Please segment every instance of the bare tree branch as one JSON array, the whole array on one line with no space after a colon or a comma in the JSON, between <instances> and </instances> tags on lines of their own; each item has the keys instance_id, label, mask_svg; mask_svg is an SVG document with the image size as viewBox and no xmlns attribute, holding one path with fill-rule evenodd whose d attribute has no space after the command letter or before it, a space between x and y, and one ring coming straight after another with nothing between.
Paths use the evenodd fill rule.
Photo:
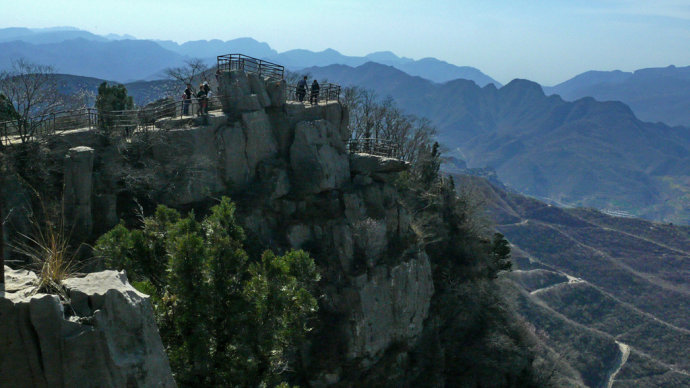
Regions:
<instances>
[{"instance_id":1,"label":"bare tree branch","mask_svg":"<svg viewBox=\"0 0 690 388\"><path fill-rule=\"evenodd\" d=\"M179 81L180 84L173 89L175 89L172 94L179 94L184 87L189 84L192 86L192 92L195 92L194 85L197 84L203 80L204 74L209 68L200 58L194 58L185 61L185 65L183 66L169 68L165 70L165 74L169 79Z\"/></svg>"},{"instance_id":2,"label":"bare tree branch","mask_svg":"<svg viewBox=\"0 0 690 388\"><path fill-rule=\"evenodd\" d=\"M0 73L0 92L13 107L16 113L13 123L15 134L22 142L26 142L35 136L37 131L45 121L63 105L58 93L54 67L45 65L35 64L21 58L12 62L11 70Z\"/></svg>"}]
</instances>

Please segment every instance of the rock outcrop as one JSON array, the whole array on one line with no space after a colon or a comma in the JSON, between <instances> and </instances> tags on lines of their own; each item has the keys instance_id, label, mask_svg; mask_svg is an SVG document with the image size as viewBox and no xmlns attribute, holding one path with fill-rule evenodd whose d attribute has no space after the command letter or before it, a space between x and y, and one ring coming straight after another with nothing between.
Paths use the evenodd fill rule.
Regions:
<instances>
[{"instance_id":1,"label":"rock outcrop","mask_svg":"<svg viewBox=\"0 0 690 388\"><path fill-rule=\"evenodd\" d=\"M106 271L66 280L63 285L70 301L65 301L55 295L36 293L37 277L33 272L5 267L6 277L5 291L0 292L0 387L174 387L175 384L153 316L152 308L147 297L128 285L124 272Z\"/></svg>"},{"instance_id":2,"label":"rock outcrop","mask_svg":"<svg viewBox=\"0 0 690 388\"><path fill-rule=\"evenodd\" d=\"M344 370L344 364L356 371L366 370L386 357L404 357L406 350L413 347L421 334L434 290L429 260L411 227L411 218L392 182L408 165L400 160L365 154L352 155L346 150L348 111L337 101L313 106L285 101L285 82L261 78L238 71L221 74L220 83L224 114L212 111L203 127L187 119L167 119L157 132L136 133L129 142L115 143L88 134L79 145L76 136L54 139L52 148L56 155L78 145L93 148L92 215L105 214L125 217L140 210L151 211L154 203L189 207L222 195L230 195L238 204L238 217L252 240L264 247L280 250L292 248L306 249L314 256L323 272L324 294L321 299L320 313L329 324L318 328L313 338L313 346L304 348L303 370L310 370L313 386L336 383L355 384L354 373ZM146 316L150 313L141 295L130 289L96 293L73 280L68 283L75 317L99 317L96 332L105 332L117 323L118 308L131 308ZM110 353L94 367L103 375L130 376L125 371L111 372L113 365L130 365L120 349L136 349L131 336L124 343L113 339L85 346L106 346ZM147 326L150 322L144 321L132 325L120 322L123 331ZM115 226L109 215L93 225ZM332 346L323 346L319 339L334 342Z\"/></svg>"}]
</instances>

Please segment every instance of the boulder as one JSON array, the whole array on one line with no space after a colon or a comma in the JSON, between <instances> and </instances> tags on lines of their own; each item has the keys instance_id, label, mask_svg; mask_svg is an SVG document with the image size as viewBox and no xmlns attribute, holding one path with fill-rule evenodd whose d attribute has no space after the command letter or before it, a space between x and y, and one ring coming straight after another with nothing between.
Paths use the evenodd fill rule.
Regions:
<instances>
[{"instance_id":1,"label":"boulder","mask_svg":"<svg viewBox=\"0 0 690 388\"><path fill-rule=\"evenodd\" d=\"M258 74L254 73L249 73L248 78L251 92L257 96L258 101L262 107L267 107L271 105L271 100L268 94L266 89L266 85L264 81Z\"/></svg>"},{"instance_id":2,"label":"boulder","mask_svg":"<svg viewBox=\"0 0 690 388\"><path fill-rule=\"evenodd\" d=\"M339 187L349 180L350 175L349 164L344 144L340 138L337 130L328 121L322 120L315 121L305 121L297 123L293 142L290 148L290 160L293 176L293 189L299 193L318 193Z\"/></svg>"},{"instance_id":3,"label":"boulder","mask_svg":"<svg viewBox=\"0 0 690 388\"><path fill-rule=\"evenodd\" d=\"M257 95L253 93L248 74L241 70L233 70L226 72L222 72L219 76L219 90L222 97L221 102L223 106L223 111L232 117L237 117L242 111L250 111L262 109L263 107Z\"/></svg>"},{"instance_id":4,"label":"boulder","mask_svg":"<svg viewBox=\"0 0 690 388\"><path fill-rule=\"evenodd\" d=\"M243 70L240 69L230 70L231 71L221 73L220 78L223 82L220 82L220 85L230 85L236 87L240 95L246 95L251 93L251 88L249 80L247 73Z\"/></svg>"},{"instance_id":5,"label":"boulder","mask_svg":"<svg viewBox=\"0 0 690 388\"><path fill-rule=\"evenodd\" d=\"M270 106L275 107L281 107L285 104L286 96L286 84L284 80L276 80L269 78L265 79L266 87L266 91L270 99Z\"/></svg>"},{"instance_id":6,"label":"boulder","mask_svg":"<svg viewBox=\"0 0 690 388\"><path fill-rule=\"evenodd\" d=\"M6 290L0 294L0 387L175 387L168 361L153 316L153 311L147 296L138 292L128 283L124 272L105 271L63 281L70 302L61 301L58 296L36 293L37 276L30 271L15 271L5 266L8 275Z\"/></svg>"}]
</instances>

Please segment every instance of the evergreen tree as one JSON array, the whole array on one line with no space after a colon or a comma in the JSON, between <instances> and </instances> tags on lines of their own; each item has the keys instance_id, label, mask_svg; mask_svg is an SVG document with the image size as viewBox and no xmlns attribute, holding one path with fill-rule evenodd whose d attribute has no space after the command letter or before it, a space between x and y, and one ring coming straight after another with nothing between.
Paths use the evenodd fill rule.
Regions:
<instances>
[{"instance_id":1,"label":"evergreen tree","mask_svg":"<svg viewBox=\"0 0 690 388\"><path fill-rule=\"evenodd\" d=\"M98 111L99 117L99 123L102 128L107 128L112 127L115 122L115 118L109 112L117 111L130 110L134 108L133 98L127 95L127 90L125 86L121 84L110 85L106 82L104 82L99 85L95 106Z\"/></svg>"},{"instance_id":2,"label":"evergreen tree","mask_svg":"<svg viewBox=\"0 0 690 388\"><path fill-rule=\"evenodd\" d=\"M128 230L122 223L98 239L95 250L112 269L125 269L134 286L151 295L160 329L177 381L183 386L275 386L285 379L285 374L299 344L308 330L307 320L317 311L317 302L313 295L319 276L313 259L304 251L290 251L280 257L267 250L258 261L250 259L242 246L246 235L235 219L235 205L226 197L199 223L192 213L183 219L175 210L160 205L153 217L145 218L142 230Z\"/></svg>"}]
</instances>

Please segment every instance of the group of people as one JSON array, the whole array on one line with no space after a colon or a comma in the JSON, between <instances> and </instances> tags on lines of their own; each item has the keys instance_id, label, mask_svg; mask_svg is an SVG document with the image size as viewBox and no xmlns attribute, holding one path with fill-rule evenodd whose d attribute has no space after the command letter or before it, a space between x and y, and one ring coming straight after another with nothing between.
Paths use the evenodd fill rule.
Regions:
<instances>
[{"instance_id":1,"label":"group of people","mask_svg":"<svg viewBox=\"0 0 690 388\"><path fill-rule=\"evenodd\" d=\"M189 108L191 104L193 95L198 101L199 105L197 113L198 116L208 113L208 100L211 95L211 88L206 81L199 85L199 90L195 94L191 84L187 84L182 96L183 104L183 115L189 115Z\"/></svg>"},{"instance_id":2,"label":"group of people","mask_svg":"<svg viewBox=\"0 0 690 388\"><path fill-rule=\"evenodd\" d=\"M208 100L211 95L211 89L207 81L206 81L199 85L199 90L195 93L191 84L188 83L182 95L183 105L183 115L190 115L190 107L193 98L197 98L199 105L197 115L208 114ZM304 78L298 82L296 89L296 95L299 102L304 102L308 88L310 93L309 100L309 104L318 104L320 85L315 78L309 88L307 84L307 76L304 76Z\"/></svg>"},{"instance_id":3,"label":"group of people","mask_svg":"<svg viewBox=\"0 0 690 388\"><path fill-rule=\"evenodd\" d=\"M307 76L304 76L304 78L298 82L296 89L296 94L299 102L303 102L305 97L307 93ZM310 91L310 95L309 100L310 104L318 104L318 98L320 90L320 87L316 79L314 79L311 85Z\"/></svg>"}]
</instances>

